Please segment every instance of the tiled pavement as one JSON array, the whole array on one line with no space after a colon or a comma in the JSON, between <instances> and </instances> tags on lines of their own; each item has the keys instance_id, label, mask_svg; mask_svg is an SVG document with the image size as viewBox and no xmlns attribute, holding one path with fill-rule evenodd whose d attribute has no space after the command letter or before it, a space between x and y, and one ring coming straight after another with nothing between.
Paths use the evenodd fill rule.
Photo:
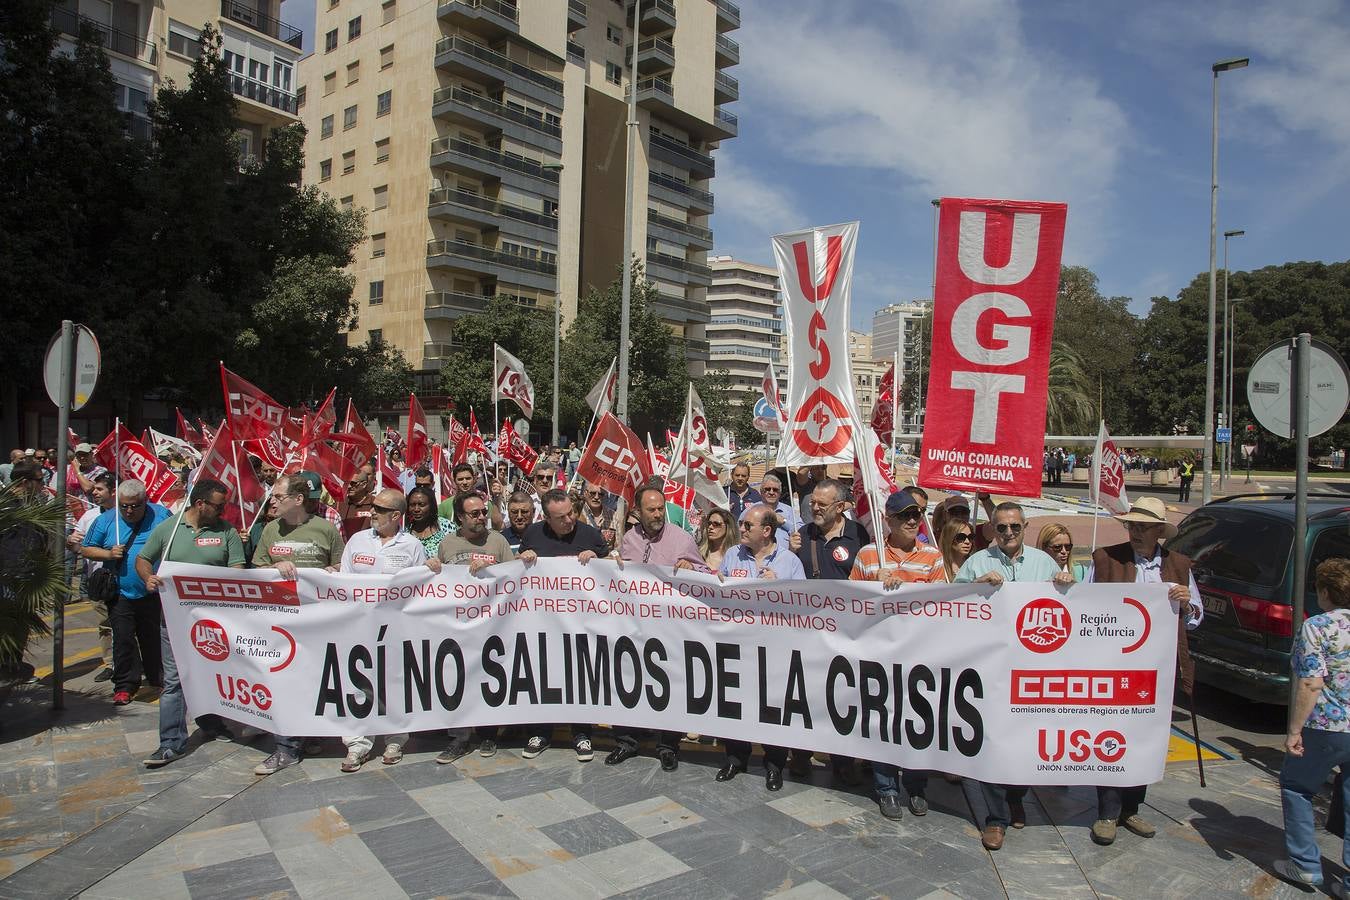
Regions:
<instances>
[{"instance_id":1,"label":"tiled pavement","mask_svg":"<svg viewBox=\"0 0 1350 900\"><path fill-rule=\"evenodd\" d=\"M712 781L721 753L686 744L678 772L664 774L650 756L637 757L616 768L602 765L608 742L601 737L594 762L579 765L566 745L527 762L509 742L490 760L471 755L448 767L433 763L442 741L416 737L404 761L392 767L373 761L355 776L338 773L341 745L331 740L322 754L266 779L251 774L269 742L194 744L188 756L159 771L146 770L139 761L157 746L157 704L141 701L115 709L106 685L93 685L92 613L73 614L66 658L73 660L65 712L52 714L47 684L0 688L0 898L254 897L377 898L456 896L707 898L779 895L787 897L1294 897L1299 892L1268 874L1281 847L1279 793L1268 769L1240 760L1206 763L1209 787L1200 789L1193 766L1177 763L1147 798L1160 835L1149 842L1124 832L1112 848L1095 847L1088 836L1096 802L1090 789L1037 788L1028 799L1029 824L993 855L981 849L976 824L985 814L978 789L931 779L929 816L893 822L881 818L867 792L835 790L827 765L769 795L758 766L725 786ZM1339 860L1338 841L1323 834L1324 855ZM1251 759L1278 764L1278 755L1256 751Z\"/></svg>"}]
</instances>

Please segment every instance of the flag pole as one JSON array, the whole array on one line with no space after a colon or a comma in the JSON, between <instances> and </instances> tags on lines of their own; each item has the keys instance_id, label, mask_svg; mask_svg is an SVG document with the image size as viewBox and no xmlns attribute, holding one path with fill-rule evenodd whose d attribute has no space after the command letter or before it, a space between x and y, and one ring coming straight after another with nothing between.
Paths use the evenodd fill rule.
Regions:
<instances>
[{"instance_id":1,"label":"flag pole","mask_svg":"<svg viewBox=\"0 0 1350 900\"><path fill-rule=\"evenodd\" d=\"M892 413L891 444L893 473L894 475L894 459L898 451L898 443L897 438L899 417L898 419L899 405L898 401L902 380L900 369L900 354L898 349L894 356L892 386Z\"/></svg>"},{"instance_id":2,"label":"flag pole","mask_svg":"<svg viewBox=\"0 0 1350 900\"><path fill-rule=\"evenodd\" d=\"M114 522L115 542L120 544L120 504L117 496L120 491L120 470L121 466L120 449L120 434L121 428L120 415L115 420L115 430L114 434L115 444L114 470L115 490L114 498L115 504L119 504L117 512L114 516Z\"/></svg>"},{"instance_id":3,"label":"flag pole","mask_svg":"<svg viewBox=\"0 0 1350 900\"><path fill-rule=\"evenodd\" d=\"M240 520L241 524L247 523L246 512L244 508L242 494L242 478L237 474L239 470L237 450L238 442L231 440L231 446L233 462L236 474L236 497L240 511ZM252 524L245 524L245 531L251 531Z\"/></svg>"}]
</instances>

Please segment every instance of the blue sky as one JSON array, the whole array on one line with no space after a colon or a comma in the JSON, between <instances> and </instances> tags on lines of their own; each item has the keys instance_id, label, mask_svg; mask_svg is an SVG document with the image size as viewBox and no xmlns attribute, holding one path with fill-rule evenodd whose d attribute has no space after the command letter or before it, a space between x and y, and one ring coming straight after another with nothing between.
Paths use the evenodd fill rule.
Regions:
<instances>
[{"instance_id":1,"label":"blue sky","mask_svg":"<svg viewBox=\"0 0 1350 900\"><path fill-rule=\"evenodd\" d=\"M1234 271L1298 260L1340 261L1350 257L1344 214L1350 195L1350 2L1299 0L1293 3L1059 2L1055 0L742 0L741 64L727 71L740 80L739 135L717 151L715 251L770 264L770 235L810 225L861 220L853 302L853 325L870 331L871 313L885 303L929 296L932 273L932 198L945 195L1065 201L1069 206L1064 262L1094 269L1104 294L1129 296L1135 313L1146 315L1152 295L1174 295L1208 265L1212 62L1228 57L1251 56L1250 68L1221 74L1219 231L1243 227L1247 234L1229 242ZM306 30L306 47L312 43L313 0L286 0L283 16Z\"/></svg>"}]
</instances>

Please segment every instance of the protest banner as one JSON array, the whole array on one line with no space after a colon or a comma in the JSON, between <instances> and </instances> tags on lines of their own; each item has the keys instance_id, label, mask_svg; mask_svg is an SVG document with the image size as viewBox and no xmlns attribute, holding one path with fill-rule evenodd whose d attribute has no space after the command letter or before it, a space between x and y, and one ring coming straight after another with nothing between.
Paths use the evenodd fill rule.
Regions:
<instances>
[{"instance_id":1,"label":"protest banner","mask_svg":"<svg viewBox=\"0 0 1350 900\"><path fill-rule=\"evenodd\" d=\"M178 484L177 476L118 420L113 430L95 449L95 459L113 474L117 480L134 479L139 480L146 486L148 500L170 506L183 497L184 491Z\"/></svg>"},{"instance_id":2,"label":"protest banner","mask_svg":"<svg viewBox=\"0 0 1350 900\"><path fill-rule=\"evenodd\" d=\"M777 235L772 240L784 297L783 306L789 353L787 404L789 415L777 456L779 466L839 463L851 463L853 456L853 431L861 425L851 377L848 331L853 259L859 224L854 222Z\"/></svg>"},{"instance_id":3,"label":"protest banner","mask_svg":"<svg viewBox=\"0 0 1350 900\"><path fill-rule=\"evenodd\" d=\"M526 417L531 418L534 407L534 388L522 362L516 357L494 343L494 377L492 398L494 405L502 399L513 400L520 408Z\"/></svg>"},{"instance_id":4,"label":"protest banner","mask_svg":"<svg viewBox=\"0 0 1350 900\"><path fill-rule=\"evenodd\" d=\"M943 198L940 212L930 374L918 481L925 486L949 490L989 491L1011 496L1040 496L1051 342L1067 206L1059 203Z\"/></svg>"},{"instance_id":5,"label":"protest banner","mask_svg":"<svg viewBox=\"0 0 1350 900\"><path fill-rule=\"evenodd\" d=\"M462 566L447 566L438 575L421 566L386 576L341 575L303 568L292 581L271 570L239 570L168 563L161 566L163 610L191 716L213 713L277 734L329 735L578 721L698 733L840 754L1010 784L1138 785L1162 776L1171 719L1178 617L1162 584L1077 585L1065 591L1046 583L912 585L888 592L875 582L718 580L715 576L610 561L546 560L498 564L472 578Z\"/></svg>"}]
</instances>

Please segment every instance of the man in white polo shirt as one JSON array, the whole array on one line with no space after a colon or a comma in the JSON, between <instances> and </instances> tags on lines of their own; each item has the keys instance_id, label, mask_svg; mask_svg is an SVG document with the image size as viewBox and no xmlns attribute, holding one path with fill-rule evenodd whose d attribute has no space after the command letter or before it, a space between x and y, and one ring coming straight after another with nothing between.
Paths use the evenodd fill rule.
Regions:
<instances>
[{"instance_id":1,"label":"man in white polo shirt","mask_svg":"<svg viewBox=\"0 0 1350 900\"><path fill-rule=\"evenodd\" d=\"M385 489L376 494L370 517L371 527L355 533L344 548L340 569L343 574L390 574L410 567L425 565L428 558L421 541L404 530L403 525L406 508L406 498L399 490ZM358 772L375 746L372 737L362 735L342 738L349 752L340 766L342 773ZM386 736L382 763L390 765L400 762L409 734L401 733Z\"/></svg>"}]
</instances>

